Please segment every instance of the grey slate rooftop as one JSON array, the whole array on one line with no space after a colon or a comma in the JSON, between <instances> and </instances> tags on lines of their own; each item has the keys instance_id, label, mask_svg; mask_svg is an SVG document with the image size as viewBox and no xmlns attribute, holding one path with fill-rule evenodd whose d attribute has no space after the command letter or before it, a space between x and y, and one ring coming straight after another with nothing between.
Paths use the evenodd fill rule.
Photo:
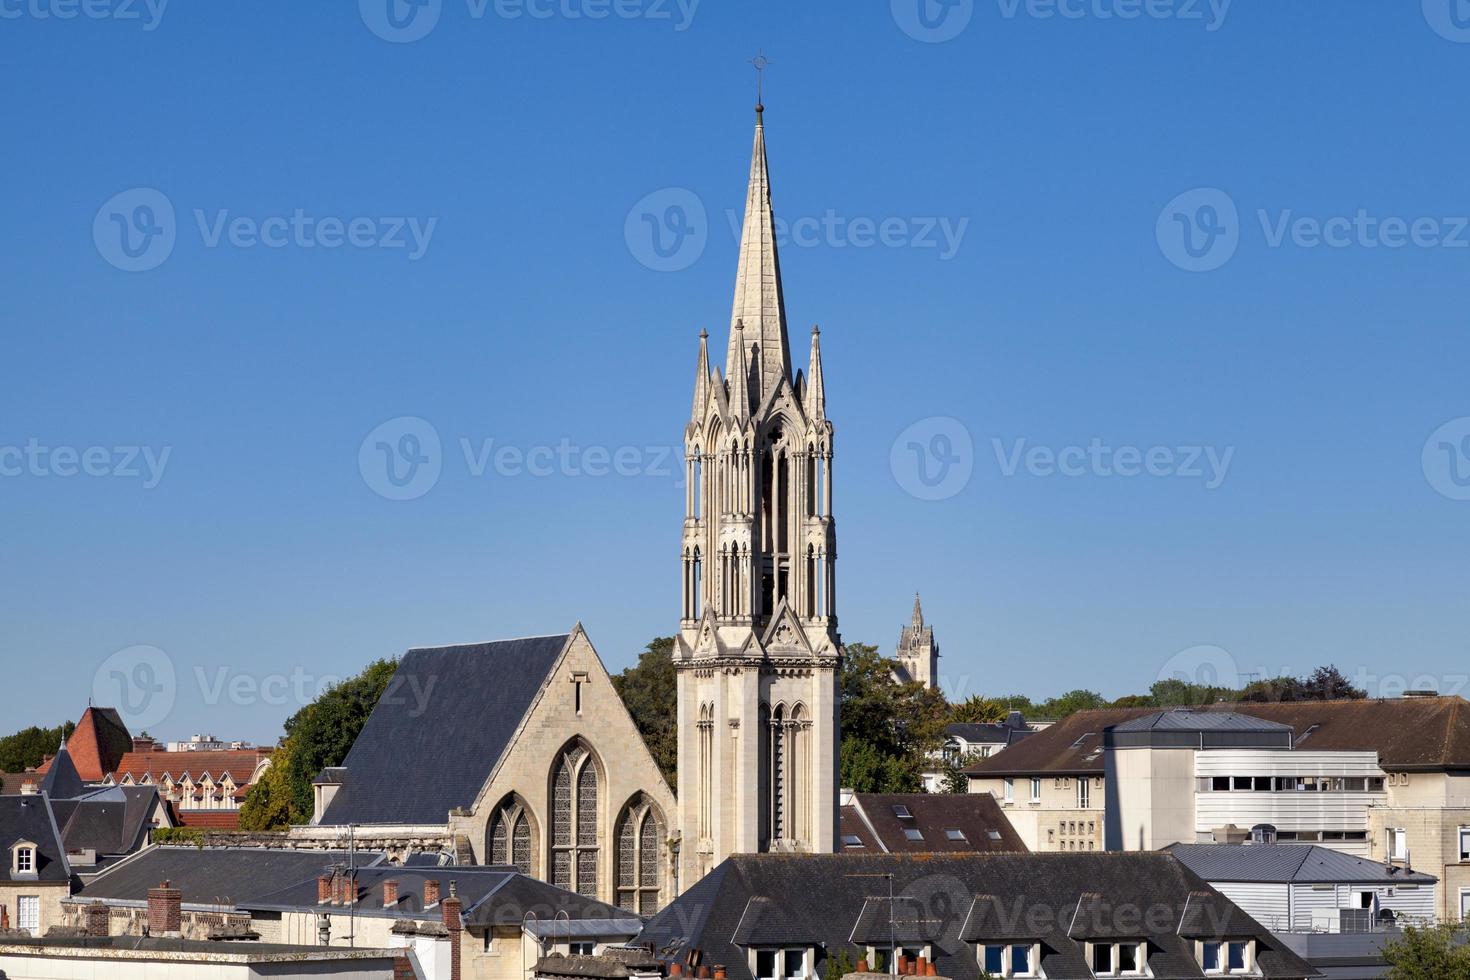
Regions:
<instances>
[{"instance_id":1,"label":"grey slate rooftop","mask_svg":"<svg viewBox=\"0 0 1470 980\"><path fill-rule=\"evenodd\" d=\"M79 902L99 901L145 906L148 890L166 879L181 891L184 907L235 907L295 884L309 881L314 893L317 876L344 858L341 854L317 851L250 848L220 848L160 845L152 847L112 867L83 887L73 898ZM384 855L376 853L358 853L357 858L360 868L382 862Z\"/></svg>"},{"instance_id":2,"label":"grey slate rooftop","mask_svg":"<svg viewBox=\"0 0 1470 980\"><path fill-rule=\"evenodd\" d=\"M37 794L28 796L0 796L0 881L65 882L70 879L70 872L65 857L65 848L52 810L45 796ZM12 871L11 848L22 839L37 846L37 866L35 875L17 877Z\"/></svg>"},{"instance_id":3,"label":"grey slate rooftop","mask_svg":"<svg viewBox=\"0 0 1470 980\"><path fill-rule=\"evenodd\" d=\"M363 824L444 824L453 809L471 806L568 642L569 634L409 650L334 778L341 786L320 822L326 825Z\"/></svg>"},{"instance_id":4,"label":"grey slate rooftop","mask_svg":"<svg viewBox=\"0 0 1470 980\"><path fill-rule=\"evenodd\" d=\"M1210 844L1177 844L1165 849L1205 881L1228 883L1266 883L1422 885L1431 886L1437 883L1435 876L1390 866L1318 846L1295 844L1254 844L1248 845Z\"/></svg>"},{"instance_id":5,"label":"grey slate rooftop","mask_svg":"<svg viewBox=\"0 0 1470 980\"><path fill-rule=\"evenodd\" d=\"M1166 710L1123 722L1111 728L1116 732L1138 732L1142 731L1273 732L1292 731L1290 726L1243 714L1228 712L1206 712L1187 710Z\"/></svg>"},{"instance_id":6,"label":"grey slate rooftop","mask_svg":"<svg viewBox=\"0 0 1470 980\"><path fill-rule=\"evenodd\" d=\"M728 859L650 921L634 943L651 945L665 962L688 962L692 955L702 964L725 966L732 980L751 980L747 947L797 945L821 949L817 973L840 951L855 963L866 951L858 947L875 936L886 946L889 874L895 896L891 914L898 937L931 944L938 974L960 980L979 980L976 944L1014 940L1040 944L1041 965L1048 980L1091 980L1083 936L1146 942L1149 974L1158 980L1204 977L1191 945L1195 939L1251 939L1257 943L1261 978L1309 978L1318 974L1246 914L1168 854L1048 853L1044 854L738 855Z\"/></svg>"}]
</instances>

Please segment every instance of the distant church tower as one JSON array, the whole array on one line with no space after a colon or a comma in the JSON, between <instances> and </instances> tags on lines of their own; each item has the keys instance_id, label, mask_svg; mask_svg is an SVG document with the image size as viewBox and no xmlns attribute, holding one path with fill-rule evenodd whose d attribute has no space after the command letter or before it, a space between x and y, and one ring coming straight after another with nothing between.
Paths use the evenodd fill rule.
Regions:
<instances>
[{"instance_id":1,"label":"distant church tower","mask_svg":"<svg viewBox=\"0 0 1470 980\"><path fill-rule=\"evenodd\" d=\"M925 624L919 596L916 592L910 626L902 629L896 653L898 668L896 679L902 682L918 682L931 689L937 687L939 649L935 641L932 627Z\"/></svg>"},{"instance_id":2,"label":"distant church tower","mask_svg":"<svg viewBox=\"0 0 1470 980\"><path fill-rule=\"evenodd\" d=\"M676 646L681 884L686 889L730 854L775 851L832 852L838 822L839 672L842 653L835 609L835 529L832 513L832 425L827 419L818 329L813 328L807 373L793 372L772 210L761 107L759 104L725 372L710 368L706 333L701 332L691 419L685 430L687 497L682 542L683 596L680 632Z\"/></svg>"}]
</instances>

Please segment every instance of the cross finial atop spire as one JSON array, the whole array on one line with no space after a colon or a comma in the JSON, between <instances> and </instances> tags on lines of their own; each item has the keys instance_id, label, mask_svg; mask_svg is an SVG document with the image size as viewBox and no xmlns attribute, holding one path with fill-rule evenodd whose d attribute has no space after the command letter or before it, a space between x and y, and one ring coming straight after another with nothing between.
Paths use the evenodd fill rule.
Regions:
<instances>
[{"instance_id":1,"label":"cross finial atop spire","mask_svg":"<svg viewBox=\"0 0 1470 980\"><path fill-rule=\"evenodd\" d=\"M758 116L763 112L763 74L765 69L770 66L773 62L765 56L762 48L756 57L748 62L756 68L758 82L758 95L756 109Z\"/></svg>"}]
</instances>

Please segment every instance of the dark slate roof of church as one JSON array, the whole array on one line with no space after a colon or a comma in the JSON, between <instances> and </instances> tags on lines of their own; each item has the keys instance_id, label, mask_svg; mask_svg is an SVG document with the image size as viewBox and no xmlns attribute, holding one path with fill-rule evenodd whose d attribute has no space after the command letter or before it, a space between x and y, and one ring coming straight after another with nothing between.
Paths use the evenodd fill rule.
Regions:
<instances>
[{"instance_id":1,"label":"dark slate roof of church","mask_svg":"<svg viewBox=\"0 0 1470 980\"><path fill-rule=\"evenodd\" d=\"M142 847L158 802L158 788L151 786L129 786L103 789L79 799L52 803L67 848L71 852L94 849L99 856L127 854Z\"/></svg>"},{"instance_id":2,"label":"dark slate roof of church","mask_svg":"<svg viewBox=\"0 0 1470 980\"><path fill-rule=\"evenodd\" d=\"M862 944L885 946L890 920L898 940L932 945L937 973L958 980L980 980L975 945L1019 941L1039 944L1041 966L1050 980L1091 980L1085 957L1087 937L1146 942L1150 975L1161 980L1204 977L1193 953L1193 939L1255 939L1261 976L1281 980L1315 977L1317 973L1245 913L1167 853L1042 853L1038 854L733 855L650 921L634 943L651 945L663 960L685 962L697 950L700 965L724 966L732 980L751 980L747 948L790 945L825 949L828 957L844 952L853 963L866 954ZM889 906L889 873L895 898Z\"/></svg>"},{"instance_id":3,"label":"dark slate roof of church","mask_svg":"<svg viewBox=\"0 0 1470 980\"><path fill-rule=\"evenodd\" d=\"M569 639L569 634L409 650L343 763L342 786L321 820L321 824L444 824L451 810L472 805Z\"/></svg>"},{"instance_id":4,"label":"dark slate roof of church","mask_svg":"<svg viewBox=\"0 0 1470 980\"><path fill-rule=\"evenodd\" d=\"M63 742L57 754L50 762L47 770L40 784L40 790L53 800L74 799L84 794L86 789L75 765L65 742Z\"/></svg>"},{"instance_id":5,"label":"dark slate roof of church","mask_svg":"<svg viewBox=\"0 0 1470 980\"><path fill-rule=\"evenodd\" d=\"M0 797L0 881L66 882L71 878L60 833L47 798L37 795ZM37 846L35 876L16 876L12 874L13 861L10 849L19 841L26 841Z\"/></svg>"}]
</instances>

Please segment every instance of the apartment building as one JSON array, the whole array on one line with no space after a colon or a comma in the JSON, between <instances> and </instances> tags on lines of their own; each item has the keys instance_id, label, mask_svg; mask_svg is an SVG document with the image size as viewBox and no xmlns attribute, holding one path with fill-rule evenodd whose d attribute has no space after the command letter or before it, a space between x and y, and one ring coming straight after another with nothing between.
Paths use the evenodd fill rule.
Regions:
<instances>
[{"instance_id":1,"label":"apartment building","mask_svg":"<svg viewBox=\"0 0 1470 980\"><path fill-rule=\"evenodd\" d=\"M1437 878L1436 915L1445 919L1470 918L1470 704L1457 696L1352 701L1208 705L1193 710L1113 709L1080 712L968 769L971 792L991 792L1031 850L1154 850L1178 843L1236 843L1247 840L1316 844L1360 858L1422 871Z\"/></svg>"}]
</instances>

